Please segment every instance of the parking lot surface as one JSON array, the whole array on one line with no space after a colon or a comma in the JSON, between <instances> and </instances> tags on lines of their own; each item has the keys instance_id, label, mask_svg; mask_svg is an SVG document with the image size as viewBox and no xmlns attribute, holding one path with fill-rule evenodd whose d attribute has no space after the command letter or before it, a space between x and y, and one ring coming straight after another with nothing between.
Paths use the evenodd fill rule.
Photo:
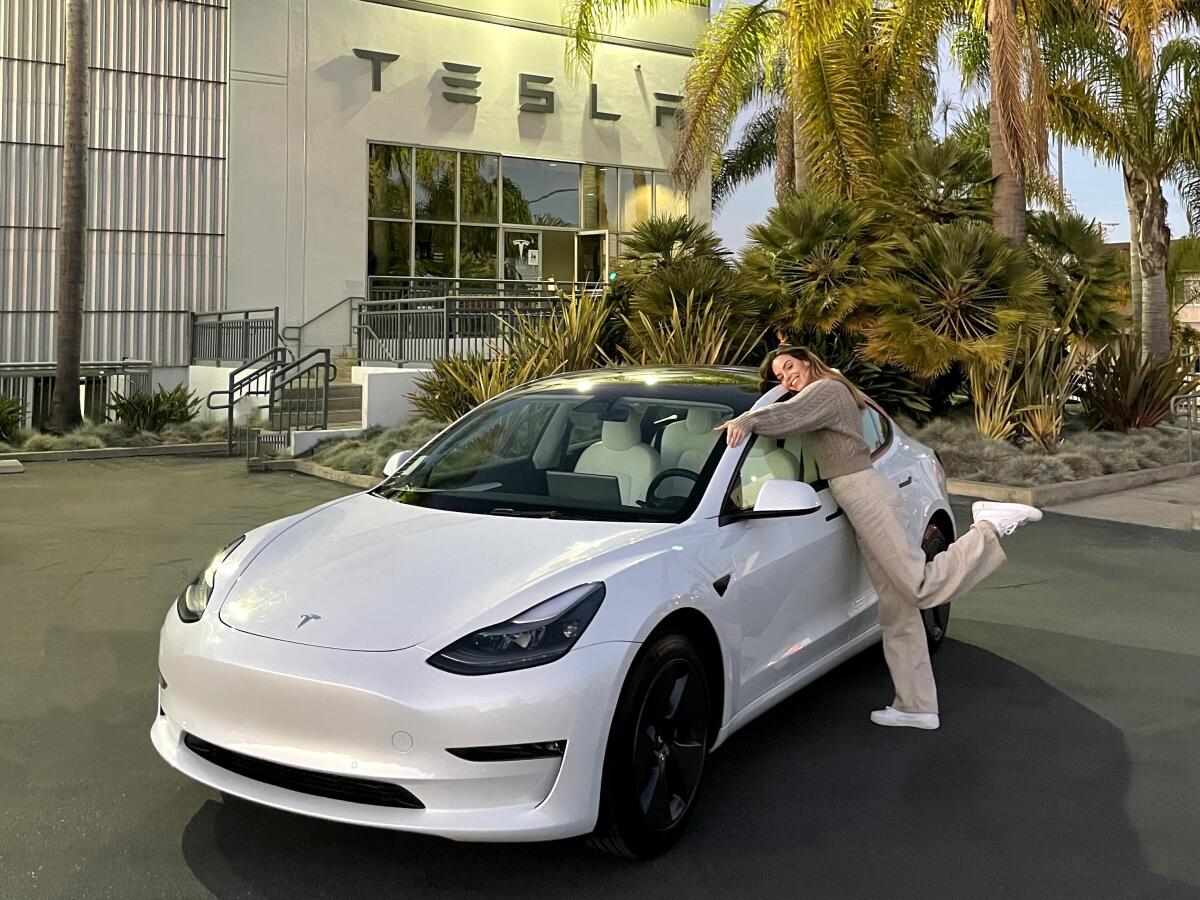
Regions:
<instances>
[{"instance_id":1,"label":"parking lot surface","mask_svg":"<svg viewBox=\"0 0 1200 900\"><path fill-rule=\"evenodd\" d=\"M866 714L889 699L887 675L878 647L868 650L743 729L712 757L692 829L669 855L635 865L596 854L579 841L526 845L472 845L321 822L223 798L169 769L151 748L148 733L155 707L157 631L174 597L217 548L246 529L346 493L348 488L290 473L250 474L238 460L147 459L37 464L0 486L0 898L51 897L616 897L1200 897L1200 534L1052 515L1009 540L1009 565L953 607L949 640L935 659L944 719L938 733L877 728Z\"/></svg>"}]
</instances>

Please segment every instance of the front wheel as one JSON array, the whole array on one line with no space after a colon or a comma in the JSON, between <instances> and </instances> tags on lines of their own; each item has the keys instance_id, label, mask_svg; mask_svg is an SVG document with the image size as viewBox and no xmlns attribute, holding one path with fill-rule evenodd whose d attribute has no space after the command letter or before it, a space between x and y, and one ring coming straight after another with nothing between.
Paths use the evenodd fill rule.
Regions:
<instances>
[{"instance_id":1,"label":"front wheel","mask_svg":"<svg viewBox=\"0 0 1200 900\"><path fill-rule=\"evenodd\" d=\"M930 654L935 653L943 642L947 631L950 617L950 603L921 610ZM935 523L930 523L927 527L921 545L927 562L946 550L950 543L949 537L941 527Z\"/></svg>"},{"instance_id":2,"label":"front wheel","mask_svg":"<svg viewBox=\"0 0 1200 900\"><path fill-rule=\"evenodd\" d=\"M598 849L627 858L650 858L668 849L681 834L692 811L706 761L711 727L710 695L703 664L693 645L683 636L675 634L662 636L642 650L623 687L612 724L605 756L598 825L589 842Z\"/></svg>"}]
</instances>

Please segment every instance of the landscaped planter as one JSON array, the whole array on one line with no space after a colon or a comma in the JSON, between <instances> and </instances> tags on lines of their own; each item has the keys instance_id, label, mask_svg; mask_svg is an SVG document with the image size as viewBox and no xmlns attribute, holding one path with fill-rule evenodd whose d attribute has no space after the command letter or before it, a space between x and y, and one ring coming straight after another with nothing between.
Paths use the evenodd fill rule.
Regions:
<instances>
[{"instance_id":1,"label":"landscaped planter","mask_svg":"<svg viewBox=\"0 0 1200 900\"><path fill-rule=\"evenodd\" d=\"M1024 503L1041 508L1055 506L1074 501L1200 474L1200 462L1169 465L1052 484L1023 487L954 479L947 479L947 488L950 495L1006 502Z\"/></svg>"},{"instance_id":2,"label":"landscaped planter","mask_svg":"<svg viewBox=\"0 0 1200 900\"><path fill-rule=\"evenodd\" d=\"M49 451L20 451L0 453L0 460L16 460L22 462L68 461L98 459L165 456L200 456L223 455L227 453L227 444L223 441L185 444L167 444L143 447L113 447Z\"/></svg>"}]
</instances>

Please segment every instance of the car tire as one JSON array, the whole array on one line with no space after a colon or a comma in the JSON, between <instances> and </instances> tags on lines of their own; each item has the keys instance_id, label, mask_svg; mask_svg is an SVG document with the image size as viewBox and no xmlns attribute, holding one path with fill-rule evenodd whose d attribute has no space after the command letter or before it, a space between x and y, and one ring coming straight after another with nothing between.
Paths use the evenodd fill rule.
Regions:
<instances>
[{"instance_id":1,"label":"car tire","mask_svg":"<svg viewBox=\"0 0 1200 900\"><path fill-rule=\"evenodd\" d=\"M950 616L950 604L947 603L921 611L930 654L935 653L941 647L948 629ZM946 550L951 542L950 537L939 524L931 522L926 528L921 545L927 562Z\"/></svg>"},{"instance_id":2,"label":"car tire","mask_svg":"<svg viewBox=\"0 0 1200 900\"><path fill-rule=\"evenodd\" d=\"M691 642L679 634L660 636L645 646L634 663L622 689L607 741L597 827L588 842L598 850L630 859L646 859L664 852L678 839L693 811L713 731L709 688L703 662Z\"/></svg>"}]
</instances>

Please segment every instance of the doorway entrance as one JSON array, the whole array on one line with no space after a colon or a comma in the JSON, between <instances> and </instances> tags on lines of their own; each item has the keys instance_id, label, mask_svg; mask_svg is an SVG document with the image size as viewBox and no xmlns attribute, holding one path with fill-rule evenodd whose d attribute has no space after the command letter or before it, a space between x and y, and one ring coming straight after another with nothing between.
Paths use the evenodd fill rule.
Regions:
<instances>
[{"instance_id":1,"label":"doorway entrance","mask_svg":"<svg viewBox=\"0 0 1200 900\"><path fill-rule=\"evenodd\" d=\"M577 237L577 262L576 281L588 284L602 284L606 282L608 274L608 231L588 231L579 233Z\"/></svg>"}]
</instances>

